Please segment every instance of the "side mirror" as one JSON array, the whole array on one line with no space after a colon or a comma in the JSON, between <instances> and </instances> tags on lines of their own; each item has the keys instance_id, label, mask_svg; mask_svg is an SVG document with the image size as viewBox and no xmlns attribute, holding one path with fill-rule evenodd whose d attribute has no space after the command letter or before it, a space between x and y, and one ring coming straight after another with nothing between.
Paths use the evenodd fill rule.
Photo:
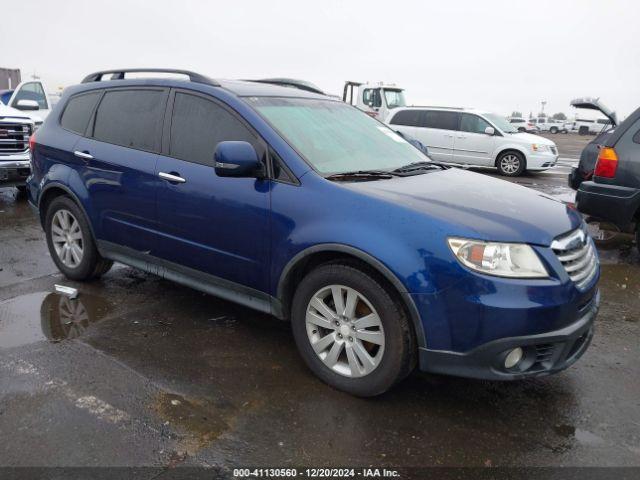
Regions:
<instances>
[{"instance_id":1,"label":"side mirror","mask_svg":"<svg viewBox=\"0 0 640 480\"><path fill-rule=\"evenodd\" d=\"M492 127L486 127L484 131L484 133L490 136L493 136L495 133L495 129Z\"/></svg>"},{"instance_id":2,"label":"side mirror","mask_svg":"<svg viewBox=\"0 0 640 480\"><path fill-rule=\"evenodd\" d=\"M253 177L260 178L264 177L264 166L259 160L255 149L250 143L243 141L224 141L217 144L214 156L215 173L221 177Z\"/></svg>"},{"instance_id":3,"label":"side mirror","mask_svg":"<svg viewBox=\"0 0 640 480\"><path fill-rule=\"evenodd\" d=\"M15 106L16 109L26 111L32 111L39 110L39 105L37 101L33 100L23 99L19 99L21 100L18 100Z\"/></svg>"}]
</instances>

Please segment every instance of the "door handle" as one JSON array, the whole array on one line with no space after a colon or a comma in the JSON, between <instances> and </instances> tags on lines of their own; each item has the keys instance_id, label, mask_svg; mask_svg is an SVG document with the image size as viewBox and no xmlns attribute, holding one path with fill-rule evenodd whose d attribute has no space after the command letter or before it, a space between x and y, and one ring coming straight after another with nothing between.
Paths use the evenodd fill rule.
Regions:
<instances>
[{"instance_id":1,"label":"door handle","mask_svg":"<svg viewBox=\"0 0 640 480\"><path fill-rule=\"evenodd\" d=\"M185 179L174 173L159 172L159 177L173 183L185 183L186 181Z\"/></svg>"},{"instance_id":2,"label":"door handle","mask_svg":"<svg viewBox=\"0 0 640 480\"><path fill-rule=\"evenodd\" d=\"M465 139L468 137L464 136L459 136L456 138L461 139Z\"/></svg>"},{"instance_id":3,"label":"door handle","mask_svg":"<svg viewBox=\"0 0 640 480\"><path fill-rule=\"evenodd\" d=\"M90 160L94 158L92 155L86 152L76 150L74 153L75 156L81 158L85 160Z\"/></svg>"}]
</instances>

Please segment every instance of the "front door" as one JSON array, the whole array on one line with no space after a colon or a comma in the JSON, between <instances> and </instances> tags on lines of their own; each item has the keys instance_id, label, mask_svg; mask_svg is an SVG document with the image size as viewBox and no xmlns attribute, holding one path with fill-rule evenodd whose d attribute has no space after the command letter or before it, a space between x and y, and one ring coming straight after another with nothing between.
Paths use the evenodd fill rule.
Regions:
<instances>
[{"instance_id":1,"label":"front door","mask_svg":"<svg viewBox=\"0 0 640 480\"><path fill-rule=\"evenodd\" d=\"M157 159L156 174L164 182L159 191L157 203L159 228L162 238L159 256L165 260L232 282L264 292L268 291L267 276L269 264L269 238L270 184L267 179L217 177L214 168L214 152L218 142L230 140L248 141L253 144L261 158L266 157L264 144L234 113L208 96L176 90L170 99L172 107L171 121L165 129L163 154Z\"/></svg>"},{"instance_id":2,"label":"front door","mask_svg":"<svg viewBox=\"0 0 640 480\"><path fill-rule=\"evenodd\" d=\"M487 121L477 115L468 113L461 113L460 128L455 137L454 148L455 163L484 166L493 166L493 151L495 143L495 136L486 134L485 129L492 126Z\"/></svg>"},{"instance_id":3,"label":"front door","mask_svg":"<svg viewBox=\"0 0 640 480\"><path fill-rule=\"evenodd\" d=\"M21 110L24 108L19 105L20 100L28 100L37 102L38 106L38 109L33 111L29 110L24 113L32 113L44 120L51 110L51 106L48 99L42 82L38 81L27 81L19 84L10 99L9 106Z\"/></svg>"}]
</instances>

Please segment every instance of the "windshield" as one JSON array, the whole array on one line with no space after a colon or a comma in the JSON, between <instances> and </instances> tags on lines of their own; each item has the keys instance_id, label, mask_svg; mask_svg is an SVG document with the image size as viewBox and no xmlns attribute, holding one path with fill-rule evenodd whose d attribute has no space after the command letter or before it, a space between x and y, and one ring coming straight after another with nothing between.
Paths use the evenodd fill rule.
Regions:
<instances>
[{"instance_id":1,"label":"windshield","mask_svg":"<svg viewBox=\"0 0 640 480\"><path fill-rule=\"evenodd\" d=\"M494 124L497 128L506 133L517 133L517 129L505 118L499 115L491 113L483 114L488 120Z\"/></svg>"},{"instance_id":2,"label":"windshield","mask_svg":"<svg viewBox=\"0 0 640 480\"><path fill-rule=\"evenodd\" d=\"M394 90L384 89L384 93L388 109L399 107L403 107L407 105L405 100L404 93L402 90Z\"/></svg>"},{"instance_id":3,"label":"windshield","mask_svg":"<svg viewBox=\"0 0 640 480\"><path fill-rule=\"evenodd\" d=\"M253 97L248 100L265 119L319 172L324 175L365 170L392 170L416 162L431 160L386 126L357 109L341 102L324 100L292 98Z\"/></svg>"}]
</instances>

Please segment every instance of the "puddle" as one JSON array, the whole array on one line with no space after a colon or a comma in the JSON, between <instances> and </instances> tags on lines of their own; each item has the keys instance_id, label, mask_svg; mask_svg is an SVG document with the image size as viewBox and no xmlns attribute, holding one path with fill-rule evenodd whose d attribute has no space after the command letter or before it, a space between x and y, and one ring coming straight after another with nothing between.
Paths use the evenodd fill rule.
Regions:
<instances>
[{"instance_id":1,"label":"puddle","mask_svg":"<svg viewBox=\"0 0 640 480\"><path fill-rule=\"evenodd\" d=\"M11 348L42 341L58 342L63 340L77 338L92 324L104 318L110 307L107 301L100 297L88 294L81 293L78 298L71 300L67 297L53 292L37 292L20 296L0 302L0 348Z\"/></svg>"},{"instance_id":2,"label":"puddle","mask_svg":"<svg viewBox=\"0 0 640 480\"><path fill-rule=\"evenodd\" d=\"M180 395L163 392L157 398L153 408L166 423L167 427L179 433L179 439L177 447L178 454L192 456L199 450L215 440L231 428L238 412L235 408L229 405L218 406L211 402L203 400L188 399ZM251 406L247 404L243 406L243 412Z\"/></svg>"}]
</instances>

